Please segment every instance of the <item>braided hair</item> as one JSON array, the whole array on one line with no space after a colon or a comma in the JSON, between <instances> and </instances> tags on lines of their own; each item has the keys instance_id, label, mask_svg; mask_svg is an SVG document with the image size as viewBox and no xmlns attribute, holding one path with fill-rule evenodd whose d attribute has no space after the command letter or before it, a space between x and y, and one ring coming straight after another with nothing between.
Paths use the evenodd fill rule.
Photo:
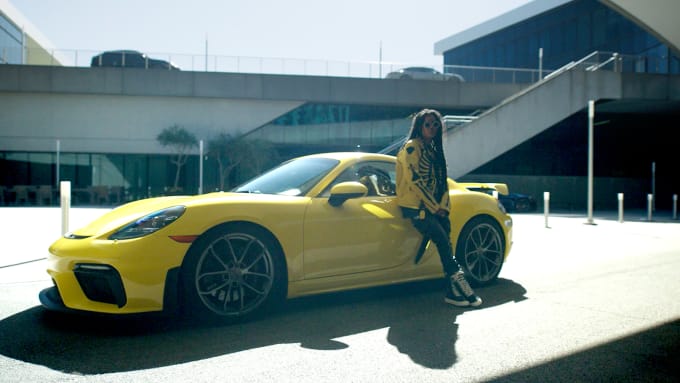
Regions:
<instances>
[{"instance_id":1,"label":"braided hair","mask_svg":"<svg viewBox=\"0 0 680 383\"><path fill-rule=\"evenodd\" d=\"M444 124L441 113L434 109L424 109L413 116L412 123L406 142L417 137L422 140L422 131L426 116L432 116L440 123L440 127L437 131L436 135L432 141L435 155L434 164L434 172L437 182L437 189L435 192L435 198L441 198L444 193L448 192L447 175L447 168L442 141Z\"/></svg>"}]
</instances>

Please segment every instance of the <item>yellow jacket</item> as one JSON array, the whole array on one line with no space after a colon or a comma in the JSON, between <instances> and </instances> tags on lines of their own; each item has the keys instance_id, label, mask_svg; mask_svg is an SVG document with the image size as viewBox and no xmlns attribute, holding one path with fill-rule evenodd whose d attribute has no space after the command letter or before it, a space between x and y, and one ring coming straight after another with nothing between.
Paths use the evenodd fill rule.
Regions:
<instances>
[{"instance_id":1,"label":"yellow jacket","mask_svg":"<svg viewBox=\"0 0 680 383\"><path fill-rule=\"evenodd\" d=\"M420 138L415 138L408 141L399 152L397 156L396 174L397 186L397 199L399 206L414 209L420 209L424 207L429 211L434 214L441 208L449 213L449 195L447 185L444 185L446 192L445 191L439 200L435 196L435 192L438 182L447 182L447 180L437 180L433 168L433 152L427 149Z\"/></svg>"}]
</instances>

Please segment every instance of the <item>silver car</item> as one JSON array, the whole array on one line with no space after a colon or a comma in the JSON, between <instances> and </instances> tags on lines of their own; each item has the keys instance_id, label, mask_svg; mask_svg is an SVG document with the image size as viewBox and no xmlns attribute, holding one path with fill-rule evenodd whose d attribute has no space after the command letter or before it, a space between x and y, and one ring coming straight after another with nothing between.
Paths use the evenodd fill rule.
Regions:
<instances>
[{"instance_id":1,"label":"silver car","mask_svg":"<svg viewBox=\"0 0 680 383\"><path fill-rule=\"evenodd\" d=\"M418 79L441 80L452 80L461 82L465 82L461 75L453 73L442 73L430 67L407 67L397 71L388 73L386 78L391 79Z\"/></svg>"}]
</instances>

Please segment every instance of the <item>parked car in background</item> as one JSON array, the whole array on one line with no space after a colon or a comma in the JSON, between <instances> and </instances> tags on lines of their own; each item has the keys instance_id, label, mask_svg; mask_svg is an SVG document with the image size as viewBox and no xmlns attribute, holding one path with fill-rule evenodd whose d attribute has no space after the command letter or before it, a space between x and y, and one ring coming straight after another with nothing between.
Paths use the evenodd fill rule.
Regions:
<instances>
[{"instance_id":1,"label":"parked car in background","mask_svg":"<svg viewBox=\"0 0 680 383\"><path fill-rule=\"evenodd\" d=\"M146 54L132 50L118 50L114 51L107 51L93 57L91 61L91 67L124 67L145 68L149 69L154 68L158 68L172 70L180 70L180 68L170 62L163 60L150 58Z\"/></svg>"},{"instance_id":2,"label":"parked car in background","mask_svg":"<svg viewBox=\"0 0 680 383\"><path fill-rule=\"evenodd\" d=\"M494 191L498 191L498 199L508 212L532 212L537 210L537 203L534 197L530 195L518 193L510 193L503 190L499 190L492 184L463 183L463 184L468 190L480 192L487 194L492 195Z\"/></svg>"},{"instance_id":3,"label":"parked car in background","mask_svg":"<svg viewBox=\"0 0 680 383\"><path fill-rule=\"evenodd\" d=\"M453 73L442 73L430 67L407 67L397 71L388 73L386 78L393 79L418 79L441 80L452 80L462 82L464 82L464 79L461 75Z\"/></svg>"}]
</instances>

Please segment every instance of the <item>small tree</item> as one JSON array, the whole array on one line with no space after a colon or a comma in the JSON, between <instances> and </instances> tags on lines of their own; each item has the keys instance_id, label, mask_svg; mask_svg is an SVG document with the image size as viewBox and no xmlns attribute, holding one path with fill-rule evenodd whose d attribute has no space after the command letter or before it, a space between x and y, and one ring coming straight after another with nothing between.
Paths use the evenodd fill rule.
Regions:
<instances>
[{"instance_id":1,"label":"small tree","mask_svg":"<svg viewBox=\"0 0 680 383\"><path fill-rule=\"evenodd\" d=\"M194 134L177 125L173 125L163 130L157 137L158 142L164 147L171 147L175 153L175 158L170 161L176 165L176 171L173 190L178 190L181 170L182 167L186 162L192 148L197 146L198 142Z\"/></svg>"},{"instance_id":2,"label":"small tree","mask_svg":"<svg viewBox=\"0 0 680 383\"><path fill-rule=\"evenodd\" d=\"M246 174L250 173L257 174L270 164L275 157L275 153L271 145L265 141L257 140L241 139L226 133L222 133L208 142L208 156L213 158L217 161L220 181L220 190L225 190L233 172L238 168L241 172Z\"/></svg>"},{"instance_id":3,"label":"small tree","mask_svg":"<svg viewBox=\"0 0 680 383\"><path fill-rule=\"evenodd\" d=\"M243 158L239 145L236 144L235 139L232 135L225 133L220 133L219 135L208 142L208 156L214 158L218 164L218 171L220 183L220 190L225 190L225 185L233 169L240 164Z\"/></svg>"},{"instance_id":4,"label":"small tree","mask_svg":"<svg viewBox=\"0 0 680 383\"><path fill-rule=\"evenodd\" d=\"M271 142L259 139L250 139L241 141L244 148L249 153L248 160L244 162L240 168L240 174L242 177L249 178L262 172L278 162L279 160L278 153Z\"/></svg>"}]
</instances>

